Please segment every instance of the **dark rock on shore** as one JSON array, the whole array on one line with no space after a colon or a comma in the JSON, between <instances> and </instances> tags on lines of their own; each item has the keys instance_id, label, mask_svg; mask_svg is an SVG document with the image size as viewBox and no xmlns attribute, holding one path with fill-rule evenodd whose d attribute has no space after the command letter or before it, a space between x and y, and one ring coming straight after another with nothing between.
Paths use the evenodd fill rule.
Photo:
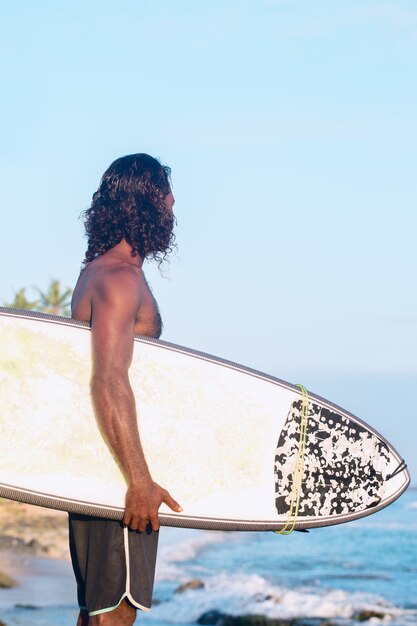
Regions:
<instances>
[{"instance_id":1,"label":"dark rock on shore","mask_svg":"<svg viewBox=\"0 0 417 626\"><path fill-rule=\"evenodd\" d=\"M226 616L222 621L222 626L299 626L298 620L286 619L269 618L263 615L243 615L241 616Z\"/></svg>"},{"instance_id":2,"label":"dark rock on shore","mask_svg":"<svg viewBox=\"0 0 417 626\"><path fill-rule=\"evenodd\" d=\"M175 591L175 593L181 593L188 590L194 590L201 589L205 587L204 583L201 579L195 578L179 586Z\"/></svg>"},{"instance_id":3,"label":"dark rock on shore","mask_svg":"<svg viewBox=\"0 0 417 626\"><path fill-rule=\"evenodd\" d=\"M359 622L364 622L370 620L371 618L375 618L382 619L386 616L386 613L377 611L369 610L362 610L354 615L354 619L358 621Z\"/></svg>"},{"instance_id":4,"label":"dark rock on shore","mask_svg":"<svg viewBox=\"0 0 417 626\"><path fill-rule=\"evenodd\" d=\"M18 553L26 553L36 555L48 555L49 550L48 546L43 545L36 539L31 539L30 541L26 541L20 537L18 537L11 535L0 535L0 550L12 551Z\"/></svg>"},{"instance_id":5,"label":"dark rock on shore","mask_svg":"<svg viewBox=\"0 0 417 626\"><path fill-rule=\"evenodd\" d=\"M18 586L18 584L16 580L11 577L0 570L0 588L7 589L13 588ZM1 622L0 625L1 626Z\"/></svg>"},{"instance_id":6,"label":"dark rock on shore","mask_svg":"<svg viewBox=\"0 0 417 626\"><path fill-rule=\"evenodd\" d=\"M25 542L20 538L8 535L0 535L0 550L3 550L20 552L24 550Z\"/></svg>"},{"instance_id":7,"label":"dark rock on shore","mask_svg":"<svg viewBox=\"0 0 417 626\"><path fill-rule=\"evenodd\" d=\"M31 539L30 541L26 542L25 546L35 553L43 552L47 553L49 550L47 546L43 546L37 539Z\"/></svg>"},{"instance_id":8,"label":"dark rock on shore","mask_svg":"<svg viewBox=\"0 0 417 626\"><path fill-rule=\"evenodd\" d=\"M209 611L201 615L197 621L201 626L214 626L221 622L221 621L226 615L216 610L212 610L214 611Z\"/></svg>"},{"instance_id":9,"label":"dark rock on shore","mask_svg":"<svg viewBox=\"0 0 417 626\"><path fill-rule=\"evenodd\" d=\"M292 622L288 620L274 620L262 615L249 615L235 616L226 614L216 610L209 611L200 616L200 617L196 622L202 626L267 626L289 626Z\"/></svg>"},{"instance_id":10,"label":"dark rock on shore","mask_svg":"<svg viewBox=\"0 0 417 626\"><path fill-rule=\"evenodd\" d=\"M196 622L202 626L337 626L336 624L320 618L316 619L304 619L300 618L288 619L270 618L264 615L248 615L236 616L228 615L216 610L203 613Z\"/></svg>"}]
</instances>

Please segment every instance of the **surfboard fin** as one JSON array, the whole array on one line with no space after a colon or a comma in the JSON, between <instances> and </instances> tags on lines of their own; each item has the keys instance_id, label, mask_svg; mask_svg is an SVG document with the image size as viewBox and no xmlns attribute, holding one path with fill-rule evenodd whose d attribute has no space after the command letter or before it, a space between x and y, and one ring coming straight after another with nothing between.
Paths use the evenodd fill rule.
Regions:
<instances>
[{"instance_id":1,"label":"surfboard fin","mask_svg":"<svg viewBox=\"0 0 417 626\"><path fill-rule=\"evenodd\" d=\"M407 464L403 458L401 462L397 467L391 474L387 475L386 480L389 480L394 477L401 472L407 468Z\"/></svg>"}]
</instances>

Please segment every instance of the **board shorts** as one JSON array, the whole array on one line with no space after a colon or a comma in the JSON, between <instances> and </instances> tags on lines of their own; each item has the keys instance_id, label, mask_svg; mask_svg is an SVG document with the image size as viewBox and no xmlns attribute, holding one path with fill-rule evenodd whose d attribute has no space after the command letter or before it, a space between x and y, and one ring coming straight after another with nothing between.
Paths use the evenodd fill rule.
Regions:
<instances>
[{"instance_id":1,"label":"board shorts","mask_svg":"<svg viewBox=\"0 0 417 626\"><path fill-rule=\"evenodd\" d=\"M71 559L77 583L78 602L81 610L86 610L90 616L111 611L117 608L124 598L135 607L148 612L151 608L159 532L152 531L149 524L146 532L134 531L123 526L121 522L76 514L69 514L69 535Z\"/></svg>"}]
</instances>

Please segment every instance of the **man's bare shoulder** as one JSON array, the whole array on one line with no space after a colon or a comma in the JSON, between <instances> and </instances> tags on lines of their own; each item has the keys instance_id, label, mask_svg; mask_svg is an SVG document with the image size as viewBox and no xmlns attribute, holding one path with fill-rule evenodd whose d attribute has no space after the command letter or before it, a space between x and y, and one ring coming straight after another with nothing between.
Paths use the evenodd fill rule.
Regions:
<instances>
[{"instance_id":1,"label":"man's bare shoulder","mask_svg":"<svg viewBox=\"0 0 417 626\"><path fill-rule=\"evenodd\" d=\"M110 264L93 266L89 268L90 272L89 279L90 284L100 289L115 288L119 285L122 287L132 287L140 284L142 272L139 268L128 263L119 263L116 265Z\"/></svg>"},{"instance_id":2,"label":"man's bare shoulder","mask_svg":"<svg viewBox=\"0 0 417 626\"><path fill-rule=\"evenodd\" d=\"M120 263L120 264L101 267L99 268L91 268L93 271L90 276L89 283L92 299L96 298L113 301L120 299L129 300L136 299L140 300L142 288L142 273L140 269L128 263Z\"/></svg>"},{"instance_id":3,"label":"man's bare shoulder","mask_svg":"<svg viewBox=\"0 0 417 626\"><path fill-rule=\"evenodd\" d=\"M137 311L141 304L143 285L142 273L139 267L135 267L128 263L112 263L92 262L82 273L74 291L72 306L73 317L87 321L91 320L92 308L96 309L102 305L106 307L122 307L130 310Z\"/></svg>"}]
</instances>

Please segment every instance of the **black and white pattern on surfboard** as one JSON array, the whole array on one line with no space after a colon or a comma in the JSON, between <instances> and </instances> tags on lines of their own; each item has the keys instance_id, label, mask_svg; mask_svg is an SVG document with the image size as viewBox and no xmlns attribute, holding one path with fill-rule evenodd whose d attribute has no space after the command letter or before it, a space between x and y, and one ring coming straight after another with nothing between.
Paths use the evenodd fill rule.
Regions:
<instances>
[{"instance_id":1,"label":"black and white pattern on surfboard","mask_svg":"<svg viewBox=\"0 0 417 626\"><path fill-rule=\"evenodd\" d=\"M324 517L358 512L376 506L384 495L387 467L390 459L387 445L364 427L350 419L310 401L308 407L308 422L301 493L298 516ZM299 449L302 399L292 404L285 424L279 439L275 460L276 507L279 514L289 514L293 488L293 476Z\"/></svg>"}]
</instances>

